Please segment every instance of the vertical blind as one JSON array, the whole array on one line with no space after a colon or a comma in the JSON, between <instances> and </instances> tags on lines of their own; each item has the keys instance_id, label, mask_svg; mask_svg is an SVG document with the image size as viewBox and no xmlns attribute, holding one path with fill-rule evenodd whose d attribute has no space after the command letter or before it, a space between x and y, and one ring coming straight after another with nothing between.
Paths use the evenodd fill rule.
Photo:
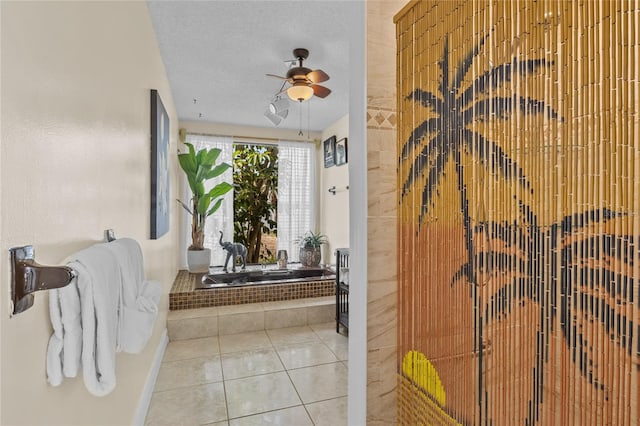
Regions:
<instances>
[{"instance_id":1,"label":"vertical blind","mask_svg":"<svg viewBox=\"0 0 640 426\"><path fill-rule=\"evenodd\" d=\"M211 265L223 265L226 255L219 243L220 236L219 231L223 232L225 241L233 241L233 220L234 214L233 189L224 195L224 200L220 208L212 215L206 218L204 247L211 249ZM233 164L233 138L225 136L216 136L187 134L186 141L194 145L195 150L218 148L221 152L218 158L218 162L225 162L229 164ZM218 184L225 181L231 183L233 180L233 173L231 167L221 175L215 178L205 182L205 190L209 190ZM191 236L190 228L191 224L191 220L188 216L184 229L184 234L189 247ZM192 195L185 178L186 193L190 199Z\"/></svg>"},{"instance_id":2,"label":"vertical blind","mask_svg":"<svg viewBox=\"0 0 640 426\"><path fill-rule=\"evenodd\" d=\"M278 250L287 250L289 262L299 262L299 251L295 240L306 232L315 229L316 196L315 169L315 148L313 144L301 142L293 142L283 141L278 144L279 148L278 181Z\"/></svg>"}]
</instances>

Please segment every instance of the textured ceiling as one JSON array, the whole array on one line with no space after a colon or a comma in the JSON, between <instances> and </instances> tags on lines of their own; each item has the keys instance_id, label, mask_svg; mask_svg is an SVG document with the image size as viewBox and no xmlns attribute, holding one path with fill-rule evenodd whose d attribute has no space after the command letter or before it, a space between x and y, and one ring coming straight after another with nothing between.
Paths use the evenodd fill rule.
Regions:
<instances>
[{"instance_id":1,"label":"textured ceiling","mask_svg":"<svg viewBox=\"0 0 640 426\"><path fill-rule=\"evenodd\" d=\"M274 127L263 115L271 99L281 89L282 81L264 75L268 73L285 75L289 66L286 60L294 59L291 50L300 47L310 50L309 58L303 63L307 68L324 70L332 78L321 84L333 90L325 99L314 97L301 106L292 102L288 117L280 123L279 128L298 129L302 118L302 130L321 131L348 112L350 24L356 17L357 9L355 1L302 0L294 1L163 1L149 0L148 5L159 46L169 79L179 119L261 127Z\"/></svg>"}]
</instances>

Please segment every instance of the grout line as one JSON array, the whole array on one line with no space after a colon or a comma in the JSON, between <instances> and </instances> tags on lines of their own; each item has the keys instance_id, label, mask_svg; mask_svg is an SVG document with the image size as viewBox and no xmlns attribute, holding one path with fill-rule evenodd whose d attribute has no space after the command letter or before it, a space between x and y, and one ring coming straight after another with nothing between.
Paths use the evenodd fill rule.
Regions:
<instances>
[{"instance_id":1,"label":"grout line","mask_svg":"<svg viewBox=\"0 0 640 426\"><path fill-rule=\"evenodd\" d=\"M222 383L225 401L226 419L227 425L231 421L229 409L229 401L227 393L226 385L229 380L237 380L264 375L285 372L298 397L300 404L290 406L234 418L235 419L257 415L302 406L313 425L315 423L306 405L347 397L345 396L340 396L323 400L310 402L305 404L289 373L291 371L338 363L345 365L346 361L338 359L337 355L322 338L318 331L312 328L310 324L285 328L305 328L311 331L311 334L316 336L316 340L310 341L288 343L282 347L294 345L314 344L320 342L335 356L336 361L324 362L303 367L293 368L287 368L268 330L261 330L266 336L270 346L257 348L240 350L231 352L222 352L221 336L210 336L183 340L195 340L215 338L217 341L217 350L215 353L192 357L178 359L171 361L162 362L161 367L167 363L200 359L204 359L214 357L218 357L221 373L221 381L201 383L158 391L159 392L166 392L191 387L208 385L214 383ZM244 352L255 352L257 351L273 351L282 366L283 370L268 372L235 379L226 379L225 372L222 361L223 355L227 356Z\"/></svg>"}]
</instances>

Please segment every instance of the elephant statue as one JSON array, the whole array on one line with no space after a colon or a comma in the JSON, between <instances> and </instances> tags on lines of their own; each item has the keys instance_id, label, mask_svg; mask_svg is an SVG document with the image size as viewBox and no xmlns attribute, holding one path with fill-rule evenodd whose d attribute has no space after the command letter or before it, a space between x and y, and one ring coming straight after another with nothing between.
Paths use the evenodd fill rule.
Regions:
<instances>
[{"instance_id":1,"label":"elephant statue","mask_svg":"<svg viewBox=\"0 0 640 426\"><path fill-rule=\"evenodd\" d=\"M220 238L219 242L221 246L227 253L223 271L227 273L227 265L230 259L232 259L232 272L236 272L236 261L237 257L241 257L242 261L242 270L246 270L246 263L247 249L242 243L223 242L223 233L224 232L220 231Z\"/></svg>"}]
</instances>

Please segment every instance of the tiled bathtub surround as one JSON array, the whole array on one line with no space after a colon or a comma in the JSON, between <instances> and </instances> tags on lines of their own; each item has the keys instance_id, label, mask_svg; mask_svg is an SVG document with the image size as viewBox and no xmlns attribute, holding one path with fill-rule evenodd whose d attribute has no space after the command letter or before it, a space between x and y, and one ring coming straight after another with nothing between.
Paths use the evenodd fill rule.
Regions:
<instances>
[{"instance_id":1,"label":"tiled bathtub surround","mask_svg":"<svg viewBox=\"0 0 640 426\"><path fill-rule=\"evenodd\" d=\"M199 290L194 289L196 282L202 279L203 274L192 274L185 270L180 270L177 275L169 295L169 310L175 310L190 309L266 302L291 300L335 295L335 280L318 280L296 283L274 284Z\"/></svg>"}]
</instances>

